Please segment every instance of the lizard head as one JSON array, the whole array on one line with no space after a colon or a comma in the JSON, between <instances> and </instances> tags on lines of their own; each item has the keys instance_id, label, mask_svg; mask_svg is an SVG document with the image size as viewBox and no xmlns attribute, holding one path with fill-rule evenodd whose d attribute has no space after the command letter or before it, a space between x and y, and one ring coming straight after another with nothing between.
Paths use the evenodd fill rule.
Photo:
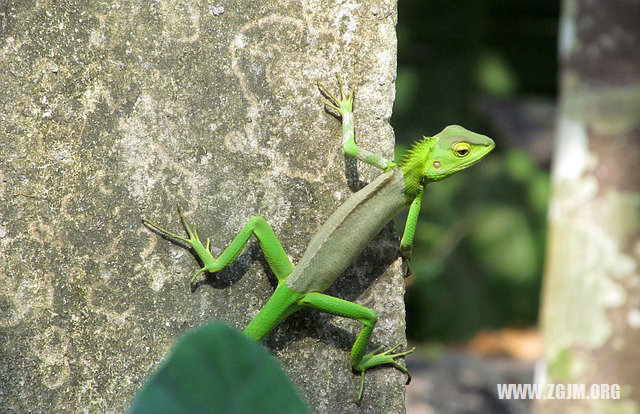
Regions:
<instances>
[{"instance_id":1,"label":"lizard head","mask_svg":"<svg viewBox=\"0 0 640 414\"><path fill-rule=\"evenodd\" d=\"M430 143L432 148L425 160L423 168L423 180L429 181L437 181L447 177L476 163L489 153L495 146L494 141L486 136L472 132L458 125L452 125L447 127L438 134L431 138L426 138Z\"/></svg>"},{"instance_id":2,"label":"lizard head","mask_svg":"<svg viewBox=\"0 0 640 414\"><path fill-rule=\"evenodd\" d=\"M432 137L426 137L416 143L401 162L401 167L405 175L406 190L410 191L417 186L422 186L429 182L441 180L476 163L489 153L495 146L494 141L486 136L472 132L458 125L451 125Z\"/></svg>"}]
</instances>

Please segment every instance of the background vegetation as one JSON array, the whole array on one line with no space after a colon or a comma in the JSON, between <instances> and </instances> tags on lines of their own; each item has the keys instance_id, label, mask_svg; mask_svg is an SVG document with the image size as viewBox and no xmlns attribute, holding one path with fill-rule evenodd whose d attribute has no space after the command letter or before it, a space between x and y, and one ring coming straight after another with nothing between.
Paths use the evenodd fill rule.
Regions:
<instances>
[{"instance_id":1,"label":"background vegetation","mask_svg":"<svg viewBox=\"0 0 640 414\"><path fill-rule=\"evenodd\" d=\"M418 231L407 295L408 334L411 340L454 341L467 339L481 329L533 325L537 320L543 262L549 181L548 177L549 145L534 153L545 124L553 126L553 110L548 110L555 100L557 76L557 42L559 1L501 1L495 0L450 2L442 0L404 0L399 3L398 43L399 47L397 93L392 122L401 152L422 136L436 133L449 124L460 124L472 130L490 135L497 142L497 149L490 157L471 169L449 178L445 183L428 186ZM506 123L514 128L501 128Z\"/></svg>"}]
</instances>

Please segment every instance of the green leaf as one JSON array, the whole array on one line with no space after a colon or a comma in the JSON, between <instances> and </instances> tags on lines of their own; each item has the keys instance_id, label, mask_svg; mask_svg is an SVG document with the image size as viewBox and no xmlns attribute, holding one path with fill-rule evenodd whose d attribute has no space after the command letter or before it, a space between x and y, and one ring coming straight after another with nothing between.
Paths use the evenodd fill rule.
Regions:
<instances>
[{"instance_id":1,"label":"green leaf","mask_svg":"<svg viewBox=\"0 0 640 414\"><path fill-rule=\"evenodd\" d=\"M212 323L201 327L183 336L175 347L168 359L148 380L132 404L130 412L135 414L148 413L222 413L226 414L263 413L307 413L308 411L301 397L277 362L263 346L251 340L235 329L219 323Z\"/></svg>"}]
</instances>

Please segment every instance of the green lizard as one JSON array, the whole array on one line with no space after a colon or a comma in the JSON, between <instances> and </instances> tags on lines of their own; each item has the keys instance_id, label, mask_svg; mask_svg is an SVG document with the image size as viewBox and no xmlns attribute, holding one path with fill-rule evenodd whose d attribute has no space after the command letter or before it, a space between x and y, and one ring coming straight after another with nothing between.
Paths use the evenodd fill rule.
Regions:
<instances>
[{"instance_id":1,"label":"green lizard","mask_svg":"<svg viewBox=\"0 0 640 414\"><path fill-rule=\"evenodd\" d=\"M292 263L267 221L261 216L253 216L218 258L212 257L209 238L204 246L200 240L195 227L190 228L180 208L178 213L189 238L165 230L145 219L144 223L162 235L182 242L191 247L203 265L191 279L192 290L197 278L203 272L214 273L229 266L240 254L252 234L257 237L266 259L278 282L277 286L272 296L244 330L245 334L256 341L261 340L280 323L293 313L305 307L311 307L327 313L360 321L364 326L351 349L351 362L353 369L361 374L358 399L362 399L366 369L388 363L408 374L407 369L395 361L414 350L393 353L401 344L381 353L381 348L369 353L365 353L378 316L374 311L364 306L323 293L357 258L383 227L405 208L410 208L400 246L401 253L407 261L410 254L425 185L442 179L479 161L494 148L494 142L489 137L471 132L459 126L448 126L440 133L417 142L402 161L398 164L357 146L354 138L353 89L346 93L339 79L340 97L333 96L324 86L318 86L327 99L325 105L335 111L342 121L343 148L345 153L382 170L382 174L362 189L354 194L332 214L311 239L307 248L296 266Z\"/></svg>"}]
</instances>

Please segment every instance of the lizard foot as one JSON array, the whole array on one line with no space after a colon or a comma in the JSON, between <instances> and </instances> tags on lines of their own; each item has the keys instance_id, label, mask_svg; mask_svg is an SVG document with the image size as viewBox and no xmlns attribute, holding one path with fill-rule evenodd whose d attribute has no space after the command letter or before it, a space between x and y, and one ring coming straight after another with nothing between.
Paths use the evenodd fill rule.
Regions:
<instances>
[{"instance_id":1,"label":"lizard foot","mask_svg":"<svg viewBox=\"0 0 640 414\"><path fill-rule=\"evenodd\" d=\"M160 234L161 236L179 241L185 244L195 251L202 261L206 263L211 255L210 250L210 239L207 237L206 246L203 245L199 238L195 225L192 227L188 224L181 208L178 206L178 212L183 226L188 235L188 239L182 236L164 229L147 219L143 219L143 223L154 231ZM204 272L210 270L206 266L197 270L190 281L190 287L192 292L195 290L197 277Z\"/></svg>"},{"instance_id":2,"label":"lizard foot","mask_svg":"<svg viewBox=\"0 0 640 414\"><path fill-rule=\"evenodd\" d=\"M336 111L341 117L345 113L352 112L354 93L354 89L350 88L348 92L346 92L342 81L338 74L337 78L340 91L340 96L339 98L332 94L326 87L319 83L317 85L323 95L327 98L324 102L326 106Z\"/></svg>"},{"instance_id":3,"label":"lizard foot","mask_svg":"<svg viewBox=\"0 0 640 414\"><path fill-rule=\"evenodd\" d=\"M360 363L353 368L361 373L361 381L358 396L358 400L361 400L363 395L365 378L365 371L370 368L380 365L386 364L390 364L408 375L407 384L411 381L411 376L406 368L394 360L397 358L403 357L415 351L415 347L402 352L392 353L402 345L399 343L393 347L383 352L379 352L384 348L382 346L370 353L364 355Z\"/></svg>"}]
</instances>

